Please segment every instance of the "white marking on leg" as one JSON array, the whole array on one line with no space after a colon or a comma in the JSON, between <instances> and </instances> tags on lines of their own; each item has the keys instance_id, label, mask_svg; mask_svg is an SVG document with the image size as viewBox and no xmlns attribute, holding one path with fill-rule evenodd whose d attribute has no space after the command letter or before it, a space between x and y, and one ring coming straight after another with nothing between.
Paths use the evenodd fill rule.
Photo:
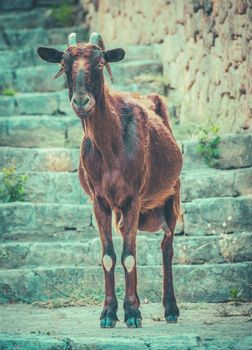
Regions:
<instances>
[{"instance_id":1,"label":"white marking on leg","mask_svg":"<svg viewBox=\"0 0 252 350\"><path fill-rule=\"evenodd\" d=\"M110 256L108 255L104 255L103 260L103 265L107 272L108 270L108 273L111 269L113 264L113 262Z\"/></svg>"},{"instance_id":2,"label":"white marking on leg","mask_svg":"<svg viewBox=\"0 0 252 350\"><path fill-rule=\"evenodd\" d=\"M130 272L132 271L135 265L135 260L133 256L131 255L130 255L126 257L124 261L124 265L127 271Z\"/></svg>"}]
</instances>

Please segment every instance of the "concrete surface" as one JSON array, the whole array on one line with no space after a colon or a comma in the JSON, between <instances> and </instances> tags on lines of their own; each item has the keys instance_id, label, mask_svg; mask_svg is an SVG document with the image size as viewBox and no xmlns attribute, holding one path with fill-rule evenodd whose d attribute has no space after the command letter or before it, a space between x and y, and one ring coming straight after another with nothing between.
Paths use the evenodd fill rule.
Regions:
<instances>
[{"instance_id":1,"label":"concrete surface","mask_svg":"<svg viewBox=\"0 0 252 350\"><path fill-rule=\"evenodd\" d=\"M143 319L143 329L128 329L123 322L122 303L119 303L119 311L118 315L120 320L114 329L99 329L99 319L101 306L72 307L53 309L44 309L29 305L18 304L14 305L1 305L0 310L0 349L35 350L39 349L48 350L73 350L77 349L94 350L107 350L111 349L128 350L148 349L153 350L191 350L195 349L252 350L251 322L252 318L252 304L244 303L237 306L233 304L180 304L181 316L177 324L167 324L163 319L163 312L161 304L142 304L141 308Z\"/></svg>"}]
</instances>

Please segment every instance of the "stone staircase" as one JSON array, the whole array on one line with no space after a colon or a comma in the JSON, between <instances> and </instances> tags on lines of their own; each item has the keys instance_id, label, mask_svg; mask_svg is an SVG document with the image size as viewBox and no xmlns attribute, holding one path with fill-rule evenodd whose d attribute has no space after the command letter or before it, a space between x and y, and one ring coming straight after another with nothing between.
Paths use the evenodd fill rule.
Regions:
<instances>
[{"instance_id":1,"label":"stone staircase","mask_svg":"<svg viewBox=\"0 0 252 350\"><path fill-rule=\"evenodd\" d=\"M27 174L26 202L0 203L0 303L18 302L50 301L55 299L76 300L93 297L102 299L103 281L101 262L101 246L91 204L79 185L77 170L82 127L70 108L63 78L52 80L58 66L45 64L37 57L36 48L41 45L65 48L68 32L76 31L80 41L87 38L86 30L80 26L68 28L47 28L50 1L42 0L21 2L17 0L8 5L1 3L0 21L2 29L0 37L0 87L2 91L12 88L15 92L13 96L0 95L0 169L14 161L18 174ZM252 253L251 248L252 238L252 135L227 135L222 138L220 146L220 158L215 170L206 166L203 159L196 151L196 141L179 141L185 158L182 179L182 197L185 222L176 227L174 266L174 278L176 293L179 301L199 302L218 302L230 300L230 289L236 289L244 300L251 299ZM159 45L150 47L141 45L136 47L127 47L125 61L112 67L115 80L115 88L132 91L152 92L162 88L130 82L135 76L148 73L156 75L162 72L161 49ZM139 233L137 253L140 297L159 302L162 292L162 273L160 245L162 232L154 234ZM117 294L122 298L124 287L124 274L119 262L116 271ZM122 239L115 232L114 239L118 258L121 253ZM76 6L76 1L68 1Z\"/></svg>"}]
</instances>

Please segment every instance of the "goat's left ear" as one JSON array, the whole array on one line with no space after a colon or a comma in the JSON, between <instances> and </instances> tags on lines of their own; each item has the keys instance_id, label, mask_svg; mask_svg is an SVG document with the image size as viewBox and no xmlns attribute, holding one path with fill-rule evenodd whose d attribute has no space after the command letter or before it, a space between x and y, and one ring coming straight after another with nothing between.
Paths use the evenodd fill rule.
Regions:
<instances>
[{"instance_id":1,"label":"goat's left ear","mask_svg":"<svg viewBox=\"0 0 252 350\"><path fill-rule=\"evenodd\" d=\"M125 51L123 49L119 48L116 49L108 50L107 49L104 53L104 57L107 63L108 62L116 62L120 61L124 58L125 54Z\"/></svg>"}]
</instances>

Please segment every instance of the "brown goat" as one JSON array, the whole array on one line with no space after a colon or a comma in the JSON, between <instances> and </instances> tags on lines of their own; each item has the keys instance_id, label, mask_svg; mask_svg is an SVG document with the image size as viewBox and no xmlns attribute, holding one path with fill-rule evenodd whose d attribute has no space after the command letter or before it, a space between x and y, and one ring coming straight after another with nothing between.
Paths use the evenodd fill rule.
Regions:
<instances>
[{"instance_id":1,"label":"brown goat","mask_svg":"<svg viewBox=\"0 0 252 350\"><path fill-rule=\"evenodd\" d=\"M51 48L39 48L38 53L43 60L54 63L61 63L61 68L56 77L66 72L70 100L73 109L82 122L84 133L81 149L79 168L79 176L81 185L92 201L102 243L102 262L105 278L105 301L100 320L102 328L115 327L118 307L115 291L114 271L116 263L116 256L113 245L111 224L113 211L123 239L123 247L121 260L125 273L126 292L124 301L125 321L128 327L141 327L140 301L137 292L136 251L136 236L137 229L152 232L162 228L164 232L162 244L163 262L163 303L167 322L176 322L179 313L173 288L172 263L174 230L180 209L180 183L179 178L182 165L182 156L171 131L164 101L157 94L144 97L117 92L113 92L105 85L102 67L106 66L111 77L111 71L108 63L122 60L125 53L123 49L105 50L101 35L92 33L89 43L77 43L73 33L70 37L69 45L64 53Z\"/></svg>"}]
</instances>

